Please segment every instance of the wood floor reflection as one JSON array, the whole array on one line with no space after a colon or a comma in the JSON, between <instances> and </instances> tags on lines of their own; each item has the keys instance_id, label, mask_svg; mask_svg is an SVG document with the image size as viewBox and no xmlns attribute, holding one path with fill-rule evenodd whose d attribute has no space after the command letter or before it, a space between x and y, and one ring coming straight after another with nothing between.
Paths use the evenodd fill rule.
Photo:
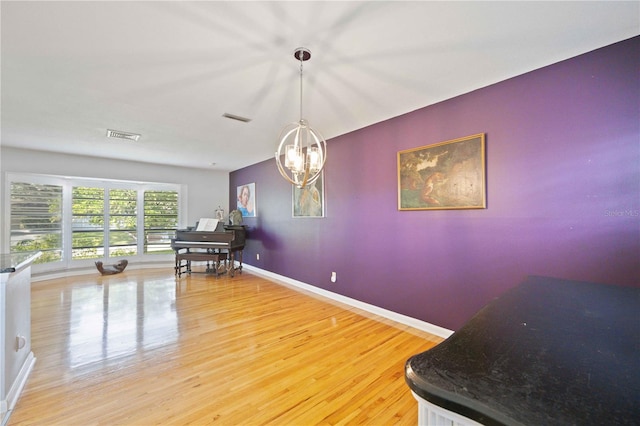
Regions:
<instances>
[{"instance_id":1,"label":"wood floor reflection","mask_svg":"<svg viewBox=\"0 0 640 426\"><path fill-rule=\"evenodd\" d=\"M109 276L90 275L35 282L32 289L32 348L38 361L9 420L9 425L170 425L204 424L240 425L417 424L417 405L404 381L403 368L407 358L440 342L441 338L403 327L359 311L246 273L217 279L200 273L176 279L171 268L131 271Z\"/></svg>"}]
</instances>

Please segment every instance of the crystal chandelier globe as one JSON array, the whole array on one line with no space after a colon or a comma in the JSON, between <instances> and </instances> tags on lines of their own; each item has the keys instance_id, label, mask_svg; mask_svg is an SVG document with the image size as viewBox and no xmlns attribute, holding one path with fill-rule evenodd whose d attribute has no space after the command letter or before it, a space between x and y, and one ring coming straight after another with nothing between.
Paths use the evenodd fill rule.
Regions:
<instances>
[{"instance_id":1,"label":"crystal chandelier globe","mask_svg":"<svg viewBox=\"0 0 640 426\"><path fill-rule=\"evenodd\" d=\"M283 128L280 134L278 148L275 154L276 164L281 175L292 184L299 188L303 188L308 185L313 184L320 176L327 157L326 141L320 133L311 128L306 120L302 118L302 88L303 62L310 59L312 53L307 49L302 47L295 50L294 57L300 61L300 118L298 122L291 123Z\"/></svg>"}]
</instances>

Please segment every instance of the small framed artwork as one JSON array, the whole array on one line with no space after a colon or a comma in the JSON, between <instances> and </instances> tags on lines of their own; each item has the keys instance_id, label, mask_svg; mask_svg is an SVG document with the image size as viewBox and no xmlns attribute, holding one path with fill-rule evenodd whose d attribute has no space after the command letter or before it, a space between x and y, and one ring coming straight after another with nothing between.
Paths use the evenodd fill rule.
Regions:
<instances>
[{"instance_id":1,"label":"small framed artwork","mask_svg":"<svg viewBox=\"0 0 640 426\"><path fill-rule=\"evenodd\" d=\"M293 194L292 198L293 214L293 218L304 218L302 217L313 218L324 217L324 206L325 202L324 183L324 177L323 172L314 183L301 188L293 186Z\"/></svg>"},{"instance_id":2,"label":"small framed artwork","mask_svg":"<svg viewBox=\"0 0 640 426\"><path fill-rule=\"evenodd\" d=\"M241 213L243 217L257 217L257 207L256 198L255 183L249 183L237 187L237 208Z\"/></svg>"},{"instance_id":3,"label":"small framed artwork","mask_svg":"<svg viewBox=\"0 0 640 426\"><path fill-rule=\"evenodd\" d=\"M398 178L398 210L477 209L486 208L485 155L485 133L411 149L398 152L397 156Z\"/></svg>"}]
</instances>

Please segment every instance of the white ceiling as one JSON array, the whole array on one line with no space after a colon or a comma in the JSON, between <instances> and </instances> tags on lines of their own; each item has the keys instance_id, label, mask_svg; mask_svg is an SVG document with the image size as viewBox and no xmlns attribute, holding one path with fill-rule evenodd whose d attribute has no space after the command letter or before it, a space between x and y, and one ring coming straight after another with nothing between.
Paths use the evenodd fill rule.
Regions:
<instances>
[{"instance_id":1,"label":"white ceiling","mask_svg":"<svg viewBox=\"0 0 640 426\"><path fill-rule=\"evenodd\" d=\"M34 149L229 171L272 158L282 126L299 119L299 62L292 56L296 47L304 46L312 51L312 59L304 64L304 117L328 139L366 126L640 34L640 1L541 2L409 2L393 1L275 2L205 1L13 2L1 1L1 119L2 145ZM138 143L105 138L107 128L142 134ZM221 117L225 112L253 119L247 124Z\"/></svg>"}]
</instances>

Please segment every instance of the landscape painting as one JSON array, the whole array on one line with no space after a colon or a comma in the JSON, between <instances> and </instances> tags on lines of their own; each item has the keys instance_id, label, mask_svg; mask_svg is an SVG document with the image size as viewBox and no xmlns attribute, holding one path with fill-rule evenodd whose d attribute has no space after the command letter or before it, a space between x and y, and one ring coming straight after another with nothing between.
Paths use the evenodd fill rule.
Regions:
<instances>
[{"instance_id":1,"label":"landscape painting","mask_svg":"<svg viewBox=\"0 0 640 426\"><path fill-rule=\"evenodd\" d=\"M467 209L486 208L485 161L485 135L483 133L462 138L398 152L397 158L398 168L398 210L404 210Z\"/></svg>"}]
</instances>

